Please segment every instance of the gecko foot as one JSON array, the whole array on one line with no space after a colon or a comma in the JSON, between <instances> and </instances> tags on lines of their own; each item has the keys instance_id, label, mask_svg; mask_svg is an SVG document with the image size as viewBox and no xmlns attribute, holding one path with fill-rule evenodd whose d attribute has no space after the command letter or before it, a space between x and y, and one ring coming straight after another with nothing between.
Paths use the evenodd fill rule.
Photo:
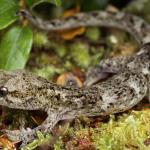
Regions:
<instances>
[{"instance_id":1,"label":"gecko foot","mask_svg":"<svg viewBox=\"0 0 150 150\"><path fill-rule=\"evenodd\" d=\"M109 67L109 66L102 67L98 66L100 67L91 68L87 71L86 76L86 80L84 84L86 86L90 86L102 80L107 79L110 75L114 75L118 73L119 71L118 69L112 66Z\"/></svg>"},{"instance_id":2,"label":"gecko foot","mask_svg":"<svg viewBox=\"0 0 150 150\"><path fill-rule=\"evenodd\" d=\"M35 139L36 135L36 131L29 128L25 129L24 128L20 130L9 131L11 130L5 130L6 133L9 139L11 139L13 141L22 141L22 145L20 146L24 146L32 140Z\"/></svg>"},{"instance_id":3,"label":"gecko foot","mask_svg":"<svg viewBox=\"0 0 150 150\"><path fill-rule=\"evenodd\" d=\"M11 131L9 130L5 130L5 132L8 138L13 141L21 141L19 137L21 136L19 136L20 134L20 130L15 130Z\"/></svg>"}]
</instances>

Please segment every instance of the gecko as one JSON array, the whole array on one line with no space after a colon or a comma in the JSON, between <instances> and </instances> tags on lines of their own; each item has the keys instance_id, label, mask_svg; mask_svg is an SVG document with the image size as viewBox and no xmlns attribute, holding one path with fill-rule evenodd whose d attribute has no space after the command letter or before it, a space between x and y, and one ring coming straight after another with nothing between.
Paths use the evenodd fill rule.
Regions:
<instances>
[{"instance_id":1,"label":"gecko","mask_svg":"<svg viewBox=\"0 0 150 150\"><path fill-rule=\"evenodd\" d=\"M104 12L79 13L74 16L65 18L60 20L45 21L38 17L32 15L28 10L20 10L19 15L28 19L30 23L40 29L48 31L53 31L84 26L100 26L115 27L123 29L127 31L133 35L139 44L140 46L139 52L131 56L119 58L124 61L118 65L116 59L104 61L101 66L109 66L110 62L113 64L111 68L118 68L113 76L100 83L80 88L68 86L61 86L51 82L30 72L24 70L0 71L0 105L15 109L28 110L41 110L47 112L47 117L43 123L34 129L25 129L14 131L6 130L8 137L13 140L18 140L25 144L35 139L37 130L45 134L51 132L53 128L60 120L73 119L77 116L83 115L88 117L97 116L103 116L123 112L131 108L137 104L146 96L150 97L149 95L150 87L150 28L149 24L139 17L121 12L116 13ZM109 69L108 72L112 72Z\"/></svg>"}]
</instances>

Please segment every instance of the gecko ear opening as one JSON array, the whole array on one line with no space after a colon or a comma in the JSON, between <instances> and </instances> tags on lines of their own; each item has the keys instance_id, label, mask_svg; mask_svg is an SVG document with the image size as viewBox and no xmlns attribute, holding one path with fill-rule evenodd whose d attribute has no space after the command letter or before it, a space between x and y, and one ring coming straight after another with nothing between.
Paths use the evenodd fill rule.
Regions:
<instances>
[{"instance_id":1,"label":"gecko ear opening","mask_svg":"<svg viewBox=\"0 0 150 150\"><path fill-rule=\"evenodd\" d=\"M2 86L0 88L0 97L3 97L7 95L8 93L8 89L6 87Z\"/></svg>"}]
</instances>

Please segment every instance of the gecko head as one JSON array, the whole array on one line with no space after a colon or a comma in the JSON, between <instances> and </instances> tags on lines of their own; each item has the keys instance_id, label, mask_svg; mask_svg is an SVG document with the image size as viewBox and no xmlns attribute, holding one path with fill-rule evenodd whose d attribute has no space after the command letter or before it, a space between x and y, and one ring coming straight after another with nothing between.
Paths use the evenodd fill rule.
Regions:
<instances>
[{"instance_id":1,"label":"gecko head","mask_svg":"<svg viewBox=\"0 0 150 150\"><path fill-rule=\"evenodd\" d=\"M19 71L0 71L0 105L6 106L12 108L20 109L24 108L24 105L27 100L29 100L30 96L33 96L28 92L32 91L30 89L30 75L26 74L26 72L25 71L21 71L17 70ZM31 82L33 82L32 80L31 78Z\"/></svg>"},{"instance_id":2,"label":"gecko head","mask_svg":"<svg viewBox=\"0 0 150 150\"><path fill-rule=\"evenodd\" d=\"M10 102L8 102L7 97L9 95L9 91L7 87L3 86L1 86L0 89L0 105L7 106L8 106Z\"/></svg>"}]
</instances>

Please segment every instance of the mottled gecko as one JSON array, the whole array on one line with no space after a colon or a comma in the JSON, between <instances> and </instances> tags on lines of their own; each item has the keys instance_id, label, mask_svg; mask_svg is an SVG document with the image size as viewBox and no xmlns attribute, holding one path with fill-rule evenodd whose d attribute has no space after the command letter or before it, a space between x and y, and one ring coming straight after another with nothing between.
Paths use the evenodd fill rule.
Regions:
<instances>
[{"instance_id":1,"label":"mottled gecko","mask_svg":"<svg viewBox=\"0 0 150 150\"><path fill-rule=\"evenodd\" d=\"M119 13L100 12L84 13L80 13L74 16L66 18L62 20L57 20L46 22L37 17L33 17L28 11L20 11L19 15L27 18L31 23L31 24L48 31L57 30L82 26L111 26L125 29L135 37L141 46L139 52L133 56L116 58L122 60L123 64L117 64L116 59L108 60L103 62L98 69L107 67L109 63L113 64L108 70L109 73L111 69L118 74L116 74L105 81L95 85L81 88L63 86L59 86L29 72L23 70L9 71L0 71L0 105L6 106L10 108L28 110L42 110L47 112L47 118L41 125L31 130L32 129L13 131L6 131L8 135L11 139L20 140L25 144L32 140L36 137L36 131L40 130L45 134L51 131L58 121L65 119L72 119L79 115L92 116L96 116L107 115L125 111L131 108L141 101L145 96L149 96L150 86L150 26L145 21L138 17L132 15L119 12ZM91 75L91 78L96 77ZM87 85L89 85L87 79Z\"/></svg>"}]
</instances>

